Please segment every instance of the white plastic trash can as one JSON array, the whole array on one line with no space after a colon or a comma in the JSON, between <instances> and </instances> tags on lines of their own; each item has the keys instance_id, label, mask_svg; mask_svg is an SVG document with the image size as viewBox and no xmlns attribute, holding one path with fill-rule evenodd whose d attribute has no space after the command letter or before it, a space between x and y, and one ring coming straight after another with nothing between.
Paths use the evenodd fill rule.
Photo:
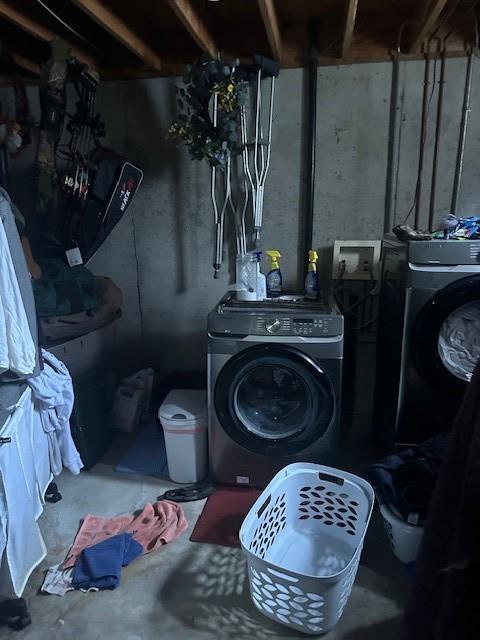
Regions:
<instances>
[{"instance_id":1,"label":"white plastic trash can","mask_svg":"<svg viewBox=\"0 0 480 640\"><path fill-rule=\"evenodd\" d=\"M201 390L175 389L171 391L167 396L160 407L158 415L163 428L164 434L169 474L172 481L180 483L194 483L203 480L207 473L207 409L206 392Z\"/></svg>"}]
</instances>

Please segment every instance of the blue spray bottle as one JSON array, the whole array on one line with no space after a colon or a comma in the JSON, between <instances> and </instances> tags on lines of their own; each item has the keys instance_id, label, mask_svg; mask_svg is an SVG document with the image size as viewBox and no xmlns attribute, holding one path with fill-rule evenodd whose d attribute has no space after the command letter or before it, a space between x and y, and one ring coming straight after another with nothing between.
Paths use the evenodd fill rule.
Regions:
<instances>
[{"instance_id":1,"label":"blue spray bottle","mask_svg":"<svg viewBox=\"0 0 480 640\"><path fill-rule=\"evenodd\" d=\"M305 298L311 300L317 300L319 293L319 283L316 263L318 259L318 255L316 251L310 250L308 254L309 258L309 262L307 274L305 280Z\"/></svg>"},{"instance_id":2,"label":"blue spray bottle","mask_svg":"<svg viewBox=\"0 0 480 640\"><path fill-rule=\"evenodd\" d=\"M283 287L282 276L278 260L281 256L280 252L276 250L269 250L265 252L271 258L271 268L266 277L266 285L268 297L279 297L283 291Z\"/></svg>"}]
</instances>

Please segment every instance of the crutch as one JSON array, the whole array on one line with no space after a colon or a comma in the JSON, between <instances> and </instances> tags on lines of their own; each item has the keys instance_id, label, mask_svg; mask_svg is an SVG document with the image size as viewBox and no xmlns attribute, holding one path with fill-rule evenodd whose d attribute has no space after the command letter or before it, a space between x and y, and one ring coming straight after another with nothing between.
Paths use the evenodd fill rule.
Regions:
<instances>
[{"instance_id":1,"label":"crutch","mask_svg":"<svg viewBox=\"0 0 480 640\"><path fill-rule=\"evenodd\" d=\"M219 212L216 196L216 166L212 164L211 171L211 196L214 213L215 235L215 245L214 270L214 277L216 280L219 276L219 272L222 263L223 245L223 218L226 206L226 202L225 201L221 212ZM214 92L213 109L213 126L217 127L218 103L218 94Z\"/></svg>"},{"instance_id":2,"label":"crutch","mask_svg":"<svg viewBox=\"0 0 480 640\"><path fill-rule=\"evenodd\" d=\"M272 128L275 80L275 76L271 75L270 88L270 98L267 141L263 140L263 129L261 121L262 103L262 92L261 88L262 72L262 68L259 68L257 75L256 110L255 125L254 152L255 190L254 231L254 237L255 245L258 245L260 238L260 231L262 226L263 218L264 188L270 163L271 151Z\"/></svg>"}]
</instances>

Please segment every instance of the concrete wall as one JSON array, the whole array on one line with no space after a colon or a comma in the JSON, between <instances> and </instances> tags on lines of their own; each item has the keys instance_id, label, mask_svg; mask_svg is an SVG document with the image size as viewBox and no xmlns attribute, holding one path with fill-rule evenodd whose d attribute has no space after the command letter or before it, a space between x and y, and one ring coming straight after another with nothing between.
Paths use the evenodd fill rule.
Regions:
<instances>
[{"instance_id":1,"label":"concrete wall","mask_svg":"<svg viewBox=\"0 0 480 640\"><path fill-rule=\"evenodd\" d=\"M89 265L98 273L111 275L124 291L125 303L122 331L128 365L153 364L162 372L202 368L205 363L205 315L226 290L230 281L227 266L219 280L212 280L213 231L208 169L205 164L189 161L186 151L165 140L165 132L176 114L172 79L104 83L99 89L99 108L107 124L107 144L144 168L145 180L130 210ZM314 245L321 251L324 281L327 285L333 239L380 239L383 233L391 82L390 63L319 68ZM299 286L299 242L301 223L304 135L304 71L283 70L277 84L271 170L267 181L265 201L264 248L278 248L284 256L282 264L287 287ZM423 62L406 62L401 67L399 118L402 122L395 206L396 221L403 221L413 202L418 157L423 71ZM449 211L463 90L465 59L447 60L443 129L440 154L437 202L439 216ZM460 204L462 215L480 211L479 166L477 159L480 151L478 74L474 75L472 107ZM424 197L428 190L436 103L436 92L430 104L428 138L426 148ZM11 165L16 178L13 190L25 195L25 179L31 174L26 156ZM423 223L427 215L428 202L422 198ZM0 97L6 106L12 97L4 91Z\"/></svg>"}]
</instances>

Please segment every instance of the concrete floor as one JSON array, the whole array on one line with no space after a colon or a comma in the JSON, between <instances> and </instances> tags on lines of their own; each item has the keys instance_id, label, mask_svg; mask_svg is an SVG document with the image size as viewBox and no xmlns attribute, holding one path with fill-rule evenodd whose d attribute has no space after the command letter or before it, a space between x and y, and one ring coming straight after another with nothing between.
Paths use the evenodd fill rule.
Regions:
<instances>
[{"instance_id":1,"label":"concrete floor","mask_svg":"<svg viewBox=\"0 0 480 640\"><path fill-rule=\"evenodd\" d=\"M306 638L270 621L257 612L250 599L245 563L240 550L190 542L189 536L205 501L184 504L189 529L180 539L147 556L141 558L123 570L121 585L117 590L92 593L71 592L62 597L38 593L46 568L63 560L82 518L87 513L109 516L132 512L163 493L172 484L157 479L114 473L110 455L107 460L77 478L66 472L57 480L64 499L56 504L47 504L40 523L49 554L32 576L24 593L33 619L32 625L20 633L0 628L0 637L21 640L73 640L113 638L117 640L207 640L211 639L264 640L271 638ZM379 513L375 510L368 532L360 567L352 593L341 620L327 637L332 640L393 640L398 634L400 619L408 585L408 579L404 568L392 555L382 525Z\"/></svg>"}]
</instances>

